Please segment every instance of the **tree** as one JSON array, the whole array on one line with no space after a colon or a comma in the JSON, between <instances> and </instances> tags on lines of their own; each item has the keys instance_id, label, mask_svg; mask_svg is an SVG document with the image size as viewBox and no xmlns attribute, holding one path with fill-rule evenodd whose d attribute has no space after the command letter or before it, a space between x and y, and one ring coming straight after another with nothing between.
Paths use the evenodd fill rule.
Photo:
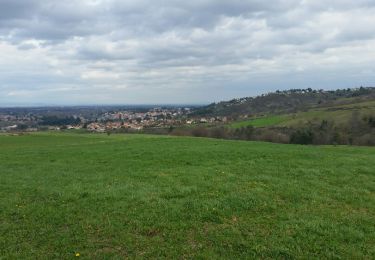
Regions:
<instances>
[{"instance_id":1,"label":"tree","mask_svg":"<svg viewBox=\"0 0 375 260\"><path fill-rule=\"evenodd\" d=\"M21 124L17 125L17 130L23 131L27 129L28 127L28 126L24 124Z\"/></svg>"}]
</instances>

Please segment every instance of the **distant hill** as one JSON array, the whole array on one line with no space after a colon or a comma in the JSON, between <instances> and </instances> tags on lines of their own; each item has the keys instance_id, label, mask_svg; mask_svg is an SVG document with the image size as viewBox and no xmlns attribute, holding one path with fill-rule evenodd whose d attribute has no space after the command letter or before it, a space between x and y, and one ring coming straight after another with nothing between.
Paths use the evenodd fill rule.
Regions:
<instances>
[{"instance_id":1,"label":"distant hill","mask_svg":"<svg viewBox=\"0 0 375 260\"><path fill-rule=\"evenodd\" d=\"M333 91L329 91L306 89L294 89L265 94L254 98L250 97L215 103L197 109L192 113L192 118L215 118L220 123L213 123L209 125L200 125L195 129L189 130L176 134L231 139L266 141L283 143L316 144L368 145L375 146L375 87L361 87L354 89L341 89ZM226 120L220 120L220 117L227 117Z\"/></svg>"},{"instance_id":2,"label":"distant hill","mask_svg":"<svg viewBox=\"0 0 375 260\"><path fill-rule=\"evenodd\" d=\"M281 114L301 112L312 108L351 104L375 99L375 87L359 87L361 88L349 89L340 89L332 91L314 90L310 88L306 89L294 89L283 91L278 91L255 97L249 97L234 99L217 103L213 103L207 106L198 108L193 112L192 116L229 116L235 118L242 116L253 116L261 114Z\"/></svg>"}]
</instances>

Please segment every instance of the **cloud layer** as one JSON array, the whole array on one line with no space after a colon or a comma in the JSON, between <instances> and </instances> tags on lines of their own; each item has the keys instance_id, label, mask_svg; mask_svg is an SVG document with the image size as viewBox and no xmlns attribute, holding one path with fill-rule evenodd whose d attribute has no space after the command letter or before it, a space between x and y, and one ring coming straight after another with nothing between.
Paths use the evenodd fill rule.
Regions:
<instances>
[{"instance_id":1,"label":"cloud layer","mask_svg":"<svg viewBox=\"0 0 375 260\"><path fill-rule=\"evenodd\" d=\"M0 0L0 105L42 103L49 104L202 103L235 97L252 95L272 90L296 87L334 88L373 84L375 80L375 21L375 1L365 0L352 1L344 0L323 1L319 0L277 0L273 1L251 0L244 1L204 0L177 1L167 0L154 1L104 0L60 1L37 0Z\"/></svg>"}]
</instances>

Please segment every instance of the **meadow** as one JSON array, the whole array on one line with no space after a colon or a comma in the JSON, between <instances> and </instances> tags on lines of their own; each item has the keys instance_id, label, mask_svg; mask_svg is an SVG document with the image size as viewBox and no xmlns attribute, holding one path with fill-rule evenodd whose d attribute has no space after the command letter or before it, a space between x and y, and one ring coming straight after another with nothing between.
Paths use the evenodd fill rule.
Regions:
<instances>
[{"instance_id":1,"label":"meadow","mask_svg":"<svg viewBox=\"0 0 375 260\"><path fill-rule=\"evenodd\" d=\"M272 115L268 116L260 117L248 120L241 121L235 122L231 124L230 125L231 128L238 128L250 126L257 127L261 127L274 126L286 121L290 120L291 116L289 115Z\"/></svg>"},{"instance_id":2,"label":"meadow","mask_svg":"<svg viewBox=\"0 0 375 260\"><path fill-rule=\"evenodd\" d=\"M0 259L70 259L76 257L87 259L161 258L176 259L235 259L256 258L271 259L318 258L375 259L375 149L370 147L285 145L260 142L235 141L200 138L142 135L121 135L36 133L20 136L0 135Z\"/></svg>"}]
</instances>

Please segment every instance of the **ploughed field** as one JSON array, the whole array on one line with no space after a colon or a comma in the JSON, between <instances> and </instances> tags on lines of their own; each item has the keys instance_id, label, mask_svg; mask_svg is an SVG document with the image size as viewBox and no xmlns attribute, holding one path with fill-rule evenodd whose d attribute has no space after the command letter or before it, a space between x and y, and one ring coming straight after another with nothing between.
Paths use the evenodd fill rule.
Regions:
<instances>
[{"instance_id":1,"label":"ploughed field","mask_svg":"<svg viewBox=\"0 0 375 260\"><path fill-rule=\"evenodd\" d=\"M267 258L375 258L375 149L368 147L314 146L284 145L267 143L196 138L137 135L63 134L41 133L19 136L0 135L0 258L69 259L78 255L82 258L180 258L208 259Z\"/></svg>"}]
</instances>

